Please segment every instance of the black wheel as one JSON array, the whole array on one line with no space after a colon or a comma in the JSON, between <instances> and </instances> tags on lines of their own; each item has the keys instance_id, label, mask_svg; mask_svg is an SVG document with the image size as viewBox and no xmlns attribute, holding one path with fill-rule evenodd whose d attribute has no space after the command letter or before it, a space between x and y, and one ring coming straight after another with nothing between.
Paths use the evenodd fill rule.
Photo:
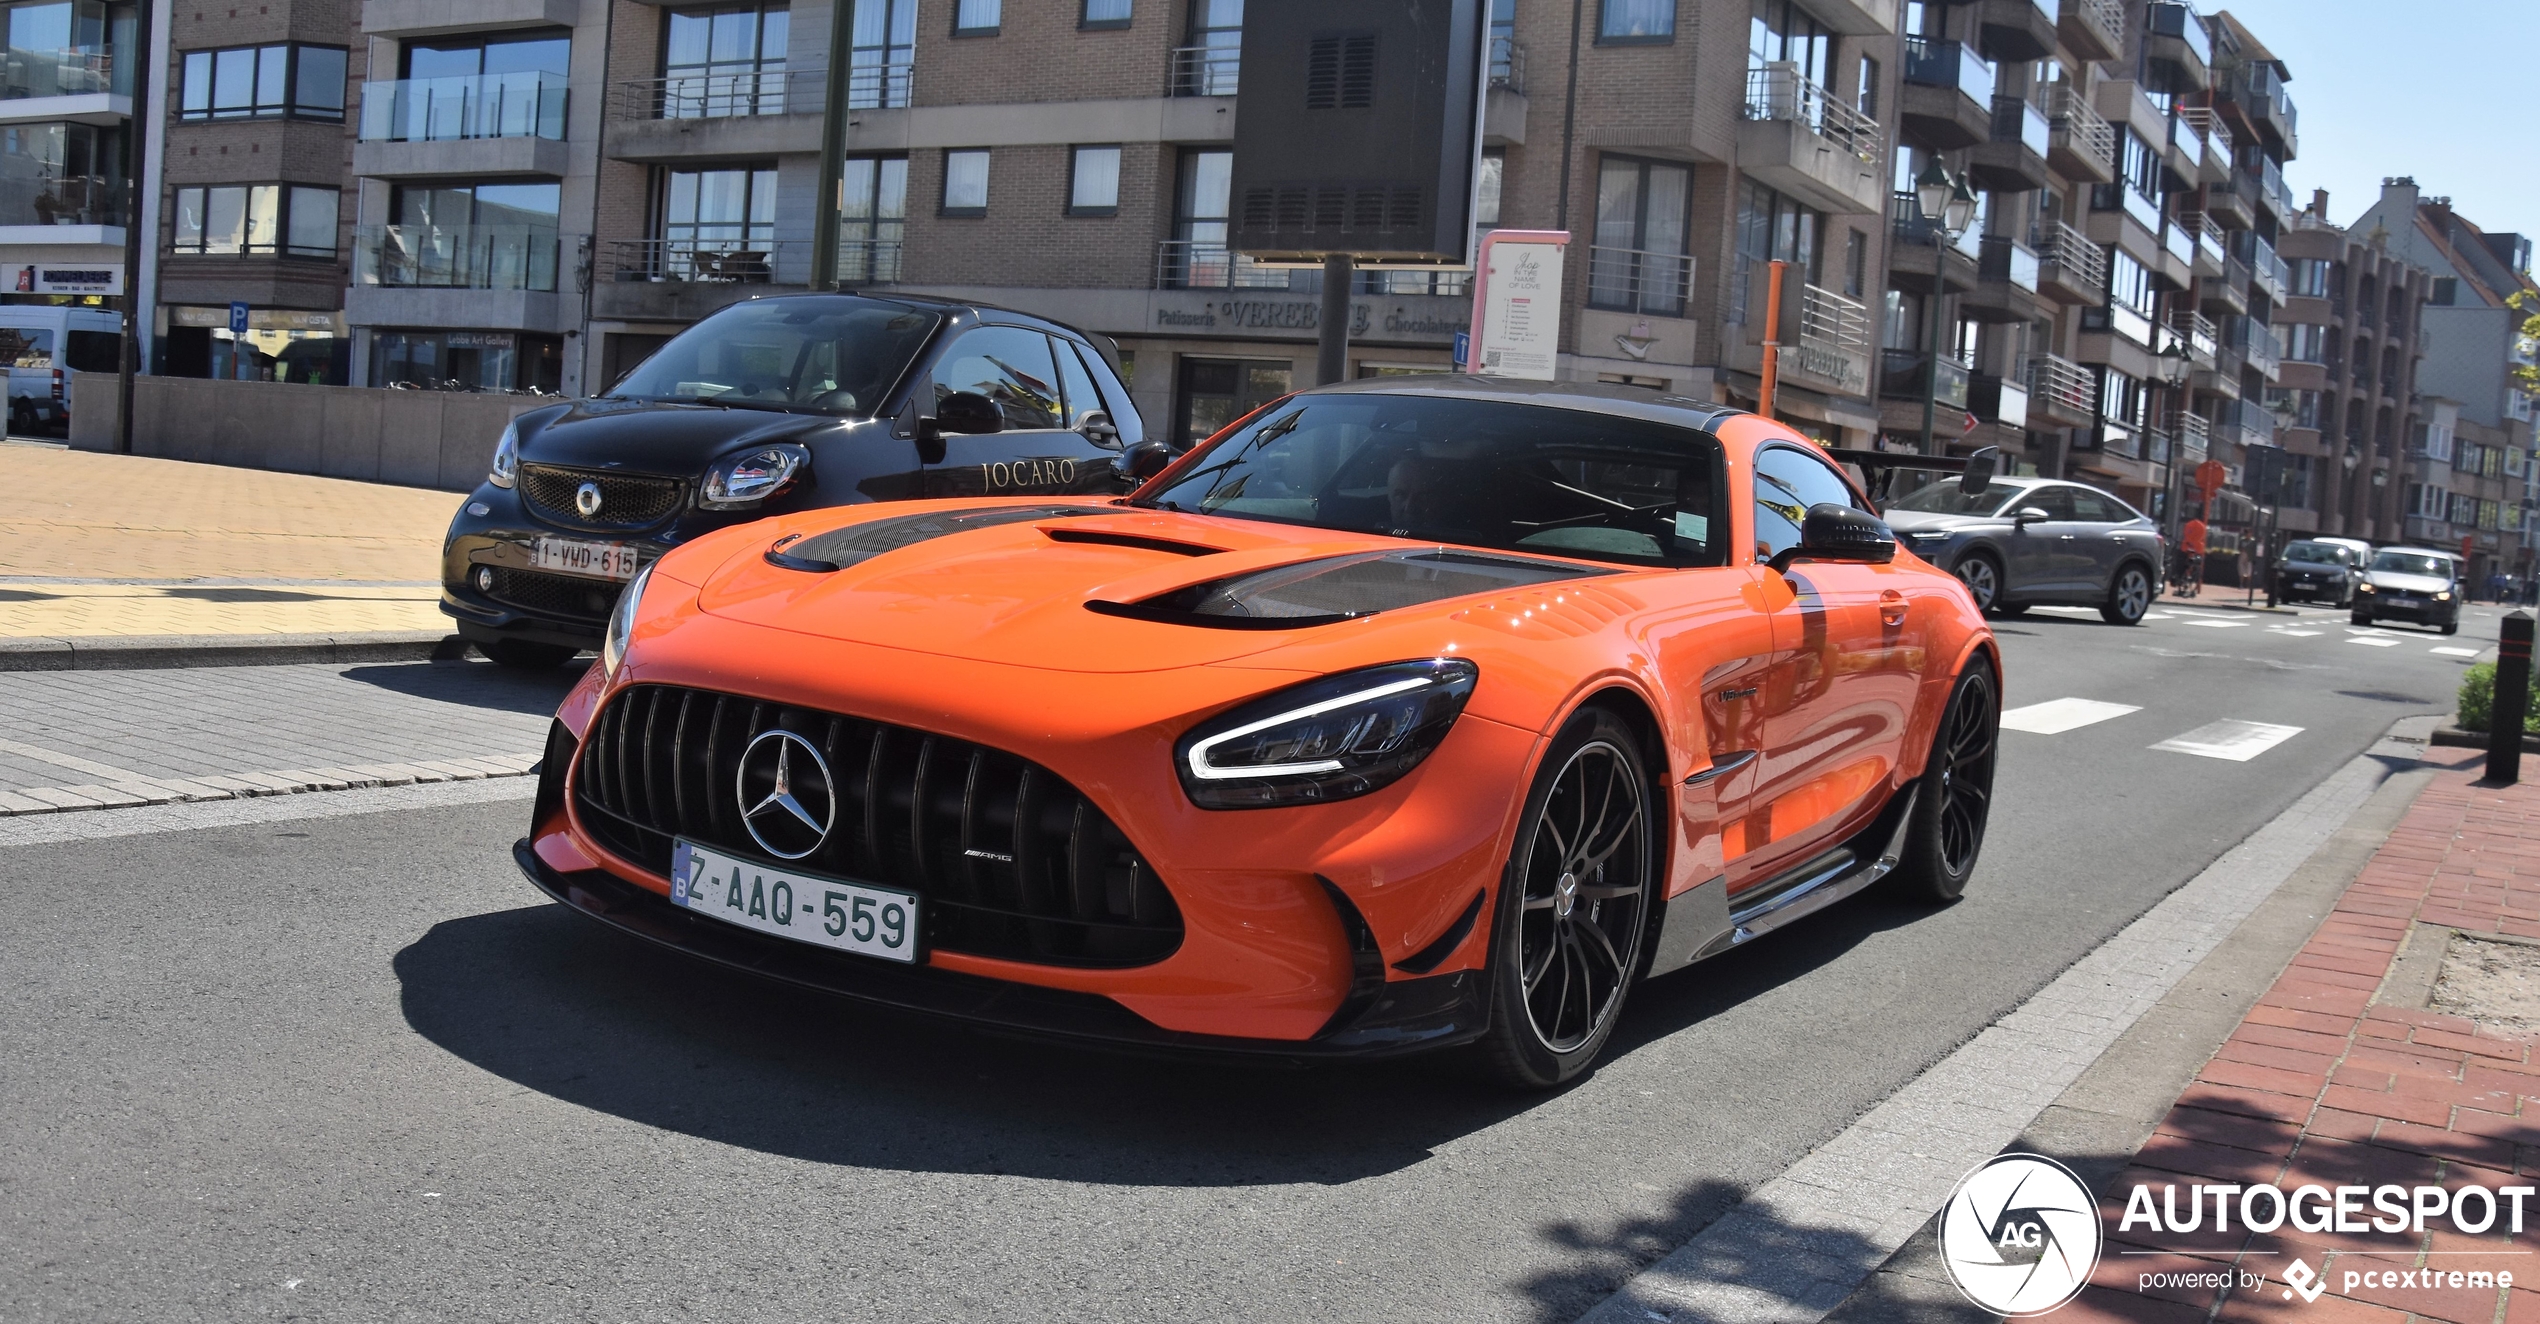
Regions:
<instances>
[{"instance_id":1,"label":"black wheel","mask_svg":"<svg viewBox=\"0 0 2540 1324\"><path fill-rule=\"evenodd\" d=\"M1953 572L1968 589L1980 611L1989 614L1996 610L2001 596L2002 580L2001 566L1988 554L1976 551L1963 557L1953 566Z\"/></svg>"},{"instance_id":2,"label":"black wheel","mask_svg":"<svg viewBox=\"0 0 2540 1324\"><path fill-rule=\"evenodd\" d=\"M1906 844L1893 877L1893 885L1905 896L1933 903L1951 902L1961 896L1979 856L1989 815L2000 707L1992 672L1986 663L1977 659L1958 679L1939 727L1923 774L1919 777Z\"/></svg>"},{"instance_id":3,"label":"black wheel","mask_svg":"<svg viewBox=\"0 0 2540 1324\"><path fill-rule=\"evenodd\" d=\"M2141 564L2127 563L2119 568L2112 580L2107 598L2100 608L2103 619L2110 623L2125 625L2137 625L2148 610L2154 592L2149 574Z\"/></svg>"},{"instance_id":4,"label":"black wheel","mask_svg":"<svg viewBox=\"0 0 2540 1324\"><path fill-rule=\"evenodd\" d=\"M1504 873L1493 935L1491 1027L1480 1046L1492 1074L1512 1086L1538 1090L1566 1082L1589 1068L1607 1042L1642 962L1641 946L1658 883L1657 819L1643 750L1629 727L1610 712L1590 706L1570 718L1554 742L1529 795L1520 832Z\"/></svg>"},{"instance_id":5,"label":"black wheel","mask_svg":"<svg viewBox=\"0 0 2540 1324\"><path fill-rule=\"evenodd\" d=\"M2352 611L2350 615L2350 623L2355 626L2368 627L2374 623L2374 618L2370 613L2362 611Z\"/></svg>"},{"instance_id":6,"label":"black wheel","mask_svg":"<svg viewBox=\"0 0 2540 1324\"><path fill-rule=\"evenodd\" d=\"M2457 634L2459 627L2457 619L2446 621L2441 628L2441 633L2448 636Z\"/></svg>"},{"instance_id":7,"label":"black wheel","mask_svg":"<svg viewBox=\"0 0 2540 1324\"><path fill-rule=\"evenodd\" d=\"M550 670L573 659L579 651L569 646L514 639L480 643L475 646L491 660L504 667L525 670Z\"/></svg>"},{"instance_id":8,"label":"black wheel","mask_svg":"<svg viewBox=\"0 0 2540 1324\"><path fill-rule=\"evenodd\" d=\"M2013 618L2021 616L2028 612L2032 604L2024 602L2010 601L1997 601L1993 609L1995 615L2005 618Z\"/></svg>"}]
</instances>

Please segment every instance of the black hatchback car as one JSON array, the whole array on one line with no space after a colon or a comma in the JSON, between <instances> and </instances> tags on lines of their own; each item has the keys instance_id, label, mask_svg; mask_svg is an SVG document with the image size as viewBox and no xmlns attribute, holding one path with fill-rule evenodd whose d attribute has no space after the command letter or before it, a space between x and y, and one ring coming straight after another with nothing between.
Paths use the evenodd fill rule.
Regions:
<instances>
[{"instance_id":1,"label":"black hatchback car","mask_svg":"<svg viewBox=\"0 0 2540 1324\"><path fill-rule=\"evenodd\" d=\"M1147 443L1121 377L1088 336L1055 322L992 307L912 298L813 293L751 300L718 311L669 342L604 395L522 414L501 435L488 475L453 522L444 546L442 607L462 635L500 664L549 668L598 643L621 586L665 549L722 526L805 508L922 497L1077 494L1121 491L1171 458L1161 443Z\"/></svg>"}]
</instances>

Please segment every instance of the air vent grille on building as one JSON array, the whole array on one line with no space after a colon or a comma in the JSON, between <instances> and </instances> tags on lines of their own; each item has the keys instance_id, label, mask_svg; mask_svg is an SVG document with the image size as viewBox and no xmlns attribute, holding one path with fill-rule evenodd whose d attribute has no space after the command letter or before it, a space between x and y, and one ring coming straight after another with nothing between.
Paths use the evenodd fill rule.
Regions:
<instances>
[{"instance_id":1,"label":"air vent grille on building","mask_svg":"<svg viewBox=\"0 0 2540 1324\"><path fill-rule=\"evenodd\" d=\"M1386 231L1416 231L1428 222L1427 190L1419 184L1305 187L1294 185L1250 188L1242 196L1242 228L1253 231L1369 234Z\"/></svg>"},{"instance_id":2,"label":"air vent grille on building","mask_svg":"<svg viewBox=\"0 0 2540 1324\"><path fill-rule=\"evenodd\" d=\"M1375 82L1376 41L1373 33L1314 37L1309 49L1306 88L1306 108L1310 110L1367 108L1372 105Z\"/></svg>"}]
</instances>

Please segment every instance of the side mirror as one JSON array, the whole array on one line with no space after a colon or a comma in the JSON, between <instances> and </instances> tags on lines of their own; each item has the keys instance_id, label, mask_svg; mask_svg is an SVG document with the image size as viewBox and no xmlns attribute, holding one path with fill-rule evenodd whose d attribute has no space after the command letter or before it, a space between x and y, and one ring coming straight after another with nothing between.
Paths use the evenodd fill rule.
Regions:
<instances>
[{"instance_id":1,"label":"side mirror","mask_svg":"<svg viewBox=\"0 0 2540 1324\"><path fill-rule=\"evenodd\" d=\"M1772 557L1771 568L1783 572L1798 559L1869 564L1888 564L1896 557L1896 539L1891 529L1876 516L1849 506L1832 503L1819 503L1808 508L1802 520L1800 543Z\"/></svg>"},{"instance_id":2,"label":"side mirror","mask_svg":"<svg viewBox=\"0 0 2540 1324\"><path fill-rule=\"evenodd\" d=\"M985 396L974 392L952 392L937 403L933 422L938 433L970 434L992 434L1004 430L1004 417L995 404ZM920 419L921 428L927 421Z\"/></svg>"},{"instance_id":3,"label":"side mirror","mask_svg":"<svg viewBox=\"0 0 2540 1324\"><path fill-rule=\"evenodd\" d=\"M2014 512L2015 525L2024 526L2030 523L2044 521L2050 518L2048 512L2040 508L2032 506L2021 508Z\"/></svg>"},{"instance_id":4,"label":"side mirror","mask_svg":"<svg viewBox=\"0 0 2540 1324\"><path fill-rule=\"evenodd\" d=\"M1134 484L1142 483L1163 472L1178 457L1170 447L1159 441L1147 440L1131 446L1114 462L1122 476Z\"/></svg>"},{"instance_id":5,"label":"side mirror","mask_svg":"<svg viewBox=\"0 0 2540 1324\"><path fill-rule=\"evenodd\" d=\"M1998 447L1987 445L1969 455L1958 486L1961 493L1970 497L1980 495L1987 487L1999 468L2001 453Z\"/></svg>"}]
</instances>

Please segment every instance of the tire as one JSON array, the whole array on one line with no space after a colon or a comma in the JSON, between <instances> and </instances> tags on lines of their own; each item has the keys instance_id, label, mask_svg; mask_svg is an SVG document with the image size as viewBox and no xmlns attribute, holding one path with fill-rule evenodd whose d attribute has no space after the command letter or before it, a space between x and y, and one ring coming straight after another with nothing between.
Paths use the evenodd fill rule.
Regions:
<instances>
[{"instance_id":1,"label":"tire","mask_svg":"<svg viewBox=\"0 0 2540 1324\"><path fill-rule=\"evenodd\" d=\"M2373 626L2374 618L2369 612L2355 611L2350 613L2350 625L2365 627Z\"/></svg>"},{"instance_id":2,"label":"tire","mask_svg":"<svg viewBox=\"0 0 2540 1324\"><path fill-rule=\"evenodd\" d=\"M1923 774L1918 778L1906 844L1890 882L1897 894L1927 904L1945 904L1960 898L1979 856L1989 815L2000 715L1998 692L1990 666L1978 658L1961 674L1943 713Z\"/></svg>"},{"instance_id":3,"label":"tire","mask_svg":"<svg viewBox=\"0 0 2540 1324\"><path fill-rule=\"evenodd\" d=\"M2148 609L2154 592L2148 570L2139 563L2127 562L2119 567L2112 579L2107 598L2100 608L2103 619L2110 623L2129 626L2139 624Z\"/></svg>"},{"instance_id":4,"label":"tire","mask_svg":"<svg viewBox=\"0 0 2540 1324\"><path fill-rule=\"evenodd\" d=\"M2032 603L2003 601L1995 604L1994 611L1995 615L2005 618L2015 618L2025 615L2029 610Z\"/></svg>"},{"instance_id":5,"label":"tire","mask_svg":"<svg viewBox=\"0 0 2540 1324\"><path fill-rule=\"evenodd\" d=\"M1641 974L1650 911L1659 893L1658 803L1640 740L1623 721L1603 708L1587 707L1572 716L1555 739L1527 798L1521 828L1503 875L1492 933L1490 1029L1479 1044L1484 1065L1500 1083L1537 1091L1562 1084L1588 1070L1612 1035L1632 983Z\"/></svg>"},{"instance_id":6,"label":"tire","mask_svg":"<svg viewBox=\"0 0 2540 1324\"><path fill-rule=\"evenodd\" d=\"M551 670L573 659L580 651L569 646L514 639L506 639L492 642L479 642L475 646L492 661L507 668L529 671Z\"/></svg>"},{"instance_id":7,"label":"tire","mask_svg":"<svg viewBox=\"0 0 2540 1324\"><path fill-rule=\"evenodd\" d=\"M1997 610L2002 588L2002 570L2000 564L1989 553L1973 552L1959 558L1951 572L1968 588L1980 612L1990 615Z\"/></svg>"},{"instance_id":8,"label":"tire","mask_svg":"<svg viewBox=\"0 0 2540 1324\"><path fill-rule=\"evenodd\" d=\"M2458 620L2454 619L2445 622L2441 627L2441 633L2448 636L2457 634L2459 629Z\"/></svg>"}]
</instances>

